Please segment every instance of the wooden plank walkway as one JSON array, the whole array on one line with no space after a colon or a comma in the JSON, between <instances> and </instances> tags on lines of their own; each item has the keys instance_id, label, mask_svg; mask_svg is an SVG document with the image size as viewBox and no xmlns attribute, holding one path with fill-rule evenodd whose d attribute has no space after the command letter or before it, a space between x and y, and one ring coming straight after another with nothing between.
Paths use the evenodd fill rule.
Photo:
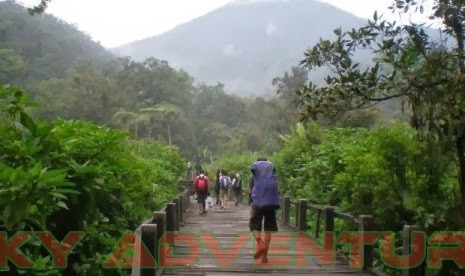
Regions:
<instances>
[{"instance_id":1,"label":"wooden plank walkway","mask_svg":"<svg viewBox=\"0 0 465 276\"><path fill-rule=\"evenodd\" d=\"M190 252L200 252L200 259L189 267L181 268L168 268L164 270L163 275L184 275L211 276L215 275L219 276L270 275L285 275L289 276L298 275L318 275L322 276L339 275L373 275L367 272L363 272L358 269L351 269L345 261L341 259L336 259L335 264L332 268L325 268L321 266L311 257L306 258L307 260L306 266L297 268L288 265L284 266L278 263L284 258L269 256L270 260L267 264L261 264L260 260L255 261L252 257L254 250L254 242L252 237L247 243L241 253L233 262L229 267L224 266L220 267L208 249L204 246L189 249ZM219 206L215 206L205 215L199 216L197 204L191 197L191 208L187 211L185 224L180 230L184 232L197 233L212 232L219 242L225 247L229 246L235 237L240 233L249 233L248 225L250 214L250 206L244 205L240 205L236 207L233 203L228 203L228 207L224 210L219 209ZM174 245L174 254L181 254L187 250L186 246ZM304 256L305 252L301 252L290 250L284 255L291 256ZM235 254L228 251L229 255L225 254L215 257L231 260ZM279 232L292 232L292 228L280 226ZM239 250L243 247L239 244L235 244L230 247L232 251ZM273 244L270 248L269 255L273 254Z\"/></svg>"}]
</instances>

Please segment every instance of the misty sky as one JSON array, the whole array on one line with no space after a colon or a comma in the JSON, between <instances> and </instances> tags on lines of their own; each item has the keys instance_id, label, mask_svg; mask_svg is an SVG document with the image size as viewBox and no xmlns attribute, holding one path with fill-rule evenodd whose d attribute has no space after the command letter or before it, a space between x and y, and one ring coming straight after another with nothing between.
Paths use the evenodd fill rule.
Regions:
<instances>
[{"instance_id":1,"label":"misty sky","mask_svg":"<svg viewBox=\"0 0 465 276\"><path fill-rule=\"evenodd\" d=\"M52 14L72 24L76 24L78 28L91 36L95 41L99 41L104 47L113 47L166 32L178 25L184 23L233 1L229 0L110 0L53 0L47 12ZM391 16L391 12L387 8L393 0L321 0L348 11L360 17L371 18L375 10L381 11L387 15ZM28 7L37 4L41 0L17 0ZM243 2L256 1L287 1L285 0L239 0Z\"/></svg>"}]
</instances>

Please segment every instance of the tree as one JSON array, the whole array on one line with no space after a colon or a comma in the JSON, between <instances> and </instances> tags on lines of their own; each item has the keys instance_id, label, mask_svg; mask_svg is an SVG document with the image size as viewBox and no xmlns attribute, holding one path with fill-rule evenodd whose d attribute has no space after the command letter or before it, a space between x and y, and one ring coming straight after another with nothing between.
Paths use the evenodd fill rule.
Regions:
<instances>
[{"instance_id":1,"label":"tree","mask_svg":"<svg viewBox=\"0 0 465 276\"><path fill-rule=\"evenodd\" d=\"M32 8L29 8L28 10L31 15L38 14L42 14L48 8L48 4L53 0L41 0L41 2L37 5Z\"/></svg>"},{"instance_id":2,"label":"tree","mask_svg":"<svg viewBox=\"0 0 465 276\"><path fill-rule=\"evenodd\" d=\"M46 107L46 110L41 110L41 114L50 119L60 116L72 119L83 119L97 123L109 123L116 112L118 99L121 94L115 80L105 75L100 68L95 67L90 64L85 64L74 67L70 70L67 79L59 79L53 78L42 82L39 86L36 93L35 100L39 102Z\"/></svg>"},{"instance_id":3,"label":"tree","mask_svg":"<svg viewBox=\"0 0 465 276\"><path fill-rule=\"evenodd\" d=\"M172 137L171 128L173 124L174 123L178 120L182 120L186 118L183 111L178 107L172 104L165 103L156 106L153 111L159 113L160 115L161 121L162 121L167 124L168 138L168 142L171 147L172 145Z\"/></svg>"},{"instance_id":4,"label":"tree","mask_svg":"<svg viewBox=\"0 0 465 276\"><path fill-rule=\"evenodd\" d=\"M0 83L6 83L11 84L15 78L19 77L18 76L25 68L24 60L12 49L0 49Z\"/></svg>"},{"instance_id":5,"label":"tree","mask_svg":"<svg viewBox=\"0 0 465 276\"><path fill-rule=\"evenodd\" d=\"M120 109L119 111L115 113L113 117L113 121L118 125L124 127L125 131L129 131L130 125L133 123L137 116L137 114L123 109Z\"/></svg>"},{"instance_id":6,"label":"tree","mask_svg":"<svg viewBox=\"0 0 465 276\"><path fill-rule=\"evenodd\" d=\"M459 187L461 195L461 207L465 206L465 157L464 153L465 139L465 94L463 93L465 84L464 44L465 30L463 23L465 19L465 5L462 1L436 0L432 17L442 20L444 30L455 39L456 43L452 50L444 46L442 40L436 43L430 38L422 25L411 24L400 26L382 19L376 12L367 25L361 28L343 32L340 28L335 30L336 39L332 41L321 39L319 43L305 53L305 58L301 63L307 70L326 66L333 72L325 78L325 87L310 83L299 92L300 103L305 109L304 117L315 118L322 117L337 117L349 110L368 108L389 99L401 99L405 106L409 107L412 115L411 125L418 130L419 138L451 152L457 157L460 174ZM364 69L353 60L354 53L360 51L370 52L377 55L374 65ZM416 1L408 1L396 0L393 9L400 9L405 12L414 7L419 11L424 11L422 4ZM461 225L465 220L465 209L461 208ZM430 186L439 185L431 181Z\"/></svg>"},{"instance_id":7,"label":"tree","mask_svg":"<svg viewBox=\"0 0 465 276\"><path fill-rule=\"evenodd\" d=\"M434 0L434 5L429 19L437 19L441 21L444 32L454 38L456 43L451 51L444 50L437 54L433 63L440 71L434 80L434 83L439 93L435 96L444 102L439 114L435 116L433 107L428 109L426 120L430 127L435 130L446 131L454 144L458 161L460 189L461 192L462 224L465 224L465 114L464 92L465 70L465 27L463 23L465 20L465 1L441 0ZM424 9L423 5L427 1L407 1L395 0L395 4L392 8L407 11L414 9L423 13Z\"/></svg>"},{"instance_id":8,"label":"tree","mask_svg":"<svg viewBox=\"0 0 465 276\"><path fill-rule=\"evenodd\" d=\"M144 118L144 121L148 130L148 137L150 140L152 136L152 132L156 124L156 122L159 118L160 114L159 113L160 111L155 108L142 108L144 109L140 109L139 111Z\"/></svg>"},{"instance_id":9,"label":"tree","mask_svg":"<svg viewBox=\"0 0 465 276\"><path fill-rule=\"evenodd\" d=\"M226 125L219 122L215 122L200 128L198 134L199 140L203 143L199 146L203 148L208 148L211 152L217 154L224 151L228 149L228 145L232 138L232 130Z\"/></svg>"},{"instance_id":10,"label":"tree","mask_svg":"<svg viewBox=\"0 0 465 276\"><path fill-rule=\"evenodd\" d=\"M308 71L301 67L297 67L295 66L291 68L291 72L285 72L282 77L277 77L272 80L272 85L276 87L276 92L282 100L283 99L286 103L286 107L295 107L298 99L296 95L295 91L300 90L303 85L305 85L308 80Z\"/></svg>"}]
</instances>

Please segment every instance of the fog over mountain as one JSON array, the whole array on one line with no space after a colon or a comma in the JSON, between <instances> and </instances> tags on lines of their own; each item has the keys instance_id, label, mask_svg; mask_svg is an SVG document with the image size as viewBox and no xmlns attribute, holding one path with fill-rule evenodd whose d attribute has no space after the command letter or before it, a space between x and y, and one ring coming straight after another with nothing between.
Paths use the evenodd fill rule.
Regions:
<instances>
[{"instance_id":1,"label":"fog over mountain","mask_svg":"<svg viewBox=\"0 0 465 276\"><path fill-rule=\"evenodd\" d=\"M360 26L367 21L330 5L314 0L238 0L179 26L163 34L145 39L133 42L111 50L115 54L122 56L130 56L137 60L142 60L150 56L166 60L174 67L184 69L194 76L197 82L205 82L211 85L219 81L226 84L226 91L240 95L262 95L272 93L271 81L274 77L279 76L303 59L303 53L309 47L314 45L320 38L331 38L336 27L349 28Z\"/></svg>"}]
</instances>

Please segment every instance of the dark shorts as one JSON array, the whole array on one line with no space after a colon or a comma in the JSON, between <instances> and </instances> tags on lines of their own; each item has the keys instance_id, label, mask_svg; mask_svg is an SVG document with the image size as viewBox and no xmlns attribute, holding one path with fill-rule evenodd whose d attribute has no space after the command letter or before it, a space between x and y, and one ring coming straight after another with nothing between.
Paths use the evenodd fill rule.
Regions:
<instances>
[{"instance_id":1,"label":"dark shorts","mask_svg":"<svg viewBox=\"0 0 465 276\"><path fill-rule=\"evenodd\" d=\"M198 192L197 195L197 201L198 203L202 203L205 204L205 200L207 199L208 193L206 192Z\"/></svg>"},{"instance_id":2,"label":"dark shorts","mask_svg":"<svg viewBox=\"0 0 465 276\"><path fill-rule=\"evenodd\" d=\"M276 209L274 208L258 208L254 206L252 208L252 212L250 220L250 231L261 231L262 229L262 221L264 218L264 231L267 232L277 232L278 230L276 214Z\"/></svg>"}]
</instances>

